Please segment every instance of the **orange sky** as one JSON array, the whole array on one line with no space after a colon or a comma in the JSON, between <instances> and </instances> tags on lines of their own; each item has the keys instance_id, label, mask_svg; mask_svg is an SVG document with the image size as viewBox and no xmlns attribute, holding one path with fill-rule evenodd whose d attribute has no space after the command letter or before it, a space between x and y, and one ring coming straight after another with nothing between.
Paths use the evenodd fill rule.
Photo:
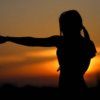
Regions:
<instances>
[{"instance_id":1,"label":"orange sky","mask_svg":"<svg viewBox=\"0 0 100 100\"><path fill-rule=\"evenodd\" d=\"M37 51L33 52L33 51L22 53L21 55L17 55L1 56L0 59L1 70L0 71L0 77L1 83L8 83L16 84L20 86L21 85L27 85L27 83L33 85L31 84L40 86L43 85L48 85L57 86L58 80L58 76L59 72L57 72L57 68L59 67L56 55L56 48L50 48L48 49L47 47L47 49L39 51ZM43 82L40 85L40 83L42 79ZM24 80L25 82L22 81ZM35 81L36 79L36 83ZM8 81L9 79L9 82ZM50 82L51 81L53 82Z\"/></svg>"},{"instance_id":2,"label":"orange sky","mask_svg":"<svg viewBox=\"0 0 100 100\"><path fill-rule=\"evenodd\" d=\"M59 72L57 72L57 69L59 66L56 55L56 48L52 47L53 48L48 48L41 50L41 52L38 50L37 49L41 49L40 48L36 48L36 49L37 51L33 52L33 51L26 52L19 55L6 55L0 56L0 75L0 79L1 83L7 83L18 84L16 85L21 86L29 84L38 86L47 85L57 86L59 76ZM98 52L96 56L91 60L91 64L90 64L89 68L85 74L84 77L86 81L89 86L93 86L97 85L98 81L100 78L99 74L100 72L100 67L99 69L100 64L99 59L100 61L100 48L97 48L97 52ZM42 84L41 82L42 79ZM98 74L98 78L97 76Z\"/></svg>"},{"instance_id":3,"label":"orange sky","mask_svg":"<svg viewBox=\"0 0 100 100\"><path fill-rule=\"evenodd\" d=\"M89 87L90 86L94 86L98 85L98 83L100 80L100 48L97 48L97 53L96 57L94 57L91 61L90 65L87 71L84 76L85 79Z\"/></svg>"},{"instance_id":4,"label":"orange sky","mask_svg":"<svg viewBox=\"0 0 100 100\"><path fill-rule=\"evenodd\" d=\"M100 27L99 29L100 23L100 1L98 0L47 0L0 0L0 35L17 36L28 36L41 37L45 37L57 34L58 36L59 32L59 27L58 20L59 16L63 11L71 9L75 9L79 11L82 16L84 25L85 25L89 32L92 40L94 40L96 46L98 51L97 55L91 62L90 68L89 69L85 75L85 79L89 85L90 86L96 85L100 74L99 75L100 71L99 65L100 65L99 61L100 57L100 33ZM12 43L8 42L10 43L0 44L0 84L7 83L17 84L19 86L28 84L35 85L44 85L57 86L58 80L58 74L60 74L56 71L58 67L58 63L56 57L56 48L49 48L31 47L27 47L19 45Z\"/></svg>"}]
</instances>

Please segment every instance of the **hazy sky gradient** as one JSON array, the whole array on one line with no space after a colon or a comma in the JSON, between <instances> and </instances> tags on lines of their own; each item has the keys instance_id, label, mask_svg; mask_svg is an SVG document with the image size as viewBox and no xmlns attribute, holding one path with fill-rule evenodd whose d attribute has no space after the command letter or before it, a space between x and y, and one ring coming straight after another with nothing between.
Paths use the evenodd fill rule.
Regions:
<instances>
[{"instance_id":1,"label":"hazy sky gradient","mask_svg":"<svg viewBox=\"0 0 100 100\"><path fill-rule=\"evenodd\" d=\"M91 37L94 41L97 47L99 48L100 44L100 27L99 29L100 23L100 1L98 0L0 0L0 29L1 35L18 36L28 36L41 37L45 37L57 34L59 34L59 25L58 20L59 16L62 12L67 10L74 9L78 10L82 16L84 24L90 33ZM13 82L20 84L24 83L33 84L39 84L42 82L42 85L55 84L57 85L58 75L56 71L58 65L56 57L56 48L47 48L27 47L11 43L0 44L0 83L7 82L10 80L13 84ZM42 69L43 72L47 71L48 67L49 68L49 72L44 74L42 72L39 76L39 69ZM45 54L47 52L52 52L49 55ZM40 57L38 54L41 50L42 56L40 53ZM35 75L36 70L38 74ZM48 66L50 62L51 66ZM19 78L19 77L23 78L23 80ZM54 74L55 78L51 76L53 76ZM41 81L43 79L44 77L44 81ZM52 80L52 83L49 82ZM99 52L97 55L99 56ZM34 68L38 67L38 69ZM22 73L21 75L21 71L23 71ZM48 61L48 64L44 64L47 63Z\"/></svg>"}]
</instances>

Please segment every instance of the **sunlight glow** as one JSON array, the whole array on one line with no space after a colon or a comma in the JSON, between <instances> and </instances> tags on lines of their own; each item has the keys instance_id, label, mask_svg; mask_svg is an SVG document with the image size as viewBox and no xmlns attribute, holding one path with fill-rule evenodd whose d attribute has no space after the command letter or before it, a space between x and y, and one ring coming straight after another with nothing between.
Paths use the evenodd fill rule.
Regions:
<instances>
[{"instance_id":1,"label":"sunlight glow","mask_svg":"<svg viewBox=\"0 0 100 100\"><path fill-rule=\"evenodd\" d=\"M97 55L92 59L89 67L84 76L84 78L86 82L89 87L92 87L97 85L99 80L100 80L100 53L99 55L100 51L100 47L95 48L97 49Z\"/></svg>"}]
</instances>

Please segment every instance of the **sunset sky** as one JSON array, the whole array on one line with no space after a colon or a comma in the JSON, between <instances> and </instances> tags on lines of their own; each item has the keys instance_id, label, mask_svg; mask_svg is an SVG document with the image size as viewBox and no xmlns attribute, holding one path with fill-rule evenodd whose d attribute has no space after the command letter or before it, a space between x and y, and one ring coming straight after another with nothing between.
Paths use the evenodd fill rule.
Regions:
<instances>
[{"instance_id":1,"label":"sunset sky","mask_svg":"<svg viewBox=\"0 0 100 100\"><path fill-rule=\"evenodd\" d=\"M90 66L84 77L89 86L93 86L97 84L99 79L100 79L100 61L99 63L100 57L100 27L99 29L100 23L100 0L0 0L0 35L9 36L22 36L43 37L47 37L53 35L59 35L59 25L58 20L59 16L62 12L67 10L74 9L79 11L83 19L83 22L90 34L91 38L94 42L96 46L98 52L96 57L92 59ZM54 47L49 48L35 47L27 47L19 45L10 42L6 42L8 43L0 44L0 85L4 84L5 83L10 83L14 84L18 86L30 85L41 86L57 86L58 82L58 80L59 72L57 72L57 68L59 67L57 60L56 53L56 48Z\"/></svg>"}]
</instances>

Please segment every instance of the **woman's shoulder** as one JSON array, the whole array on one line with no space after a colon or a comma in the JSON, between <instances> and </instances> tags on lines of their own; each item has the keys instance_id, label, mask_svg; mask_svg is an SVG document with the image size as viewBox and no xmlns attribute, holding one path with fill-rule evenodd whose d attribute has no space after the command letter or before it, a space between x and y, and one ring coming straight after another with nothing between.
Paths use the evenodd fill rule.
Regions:
<instances>
[{"instance_id":1,"label":"woman's shoulder","mask_svg":"<svg viewBox=\"0 0 100 100\"><path fill-rule=\"evenodd\" d=\"M58 40L64 40L64 37L59 35L55 35L50 37Z\"/></svg>"},{"instance_id":2,"label":"woman's shoulder","mask_svg":"<svg viewBox=\"0 0 100 100\"><path fill-rule=\"evenodd\" d=\"M53 39L51 39L55 44L57 47L61 46L62 45L64 41L64 37L59 35L55 35L50 37Z\"/></svg>"}]
</instances>

